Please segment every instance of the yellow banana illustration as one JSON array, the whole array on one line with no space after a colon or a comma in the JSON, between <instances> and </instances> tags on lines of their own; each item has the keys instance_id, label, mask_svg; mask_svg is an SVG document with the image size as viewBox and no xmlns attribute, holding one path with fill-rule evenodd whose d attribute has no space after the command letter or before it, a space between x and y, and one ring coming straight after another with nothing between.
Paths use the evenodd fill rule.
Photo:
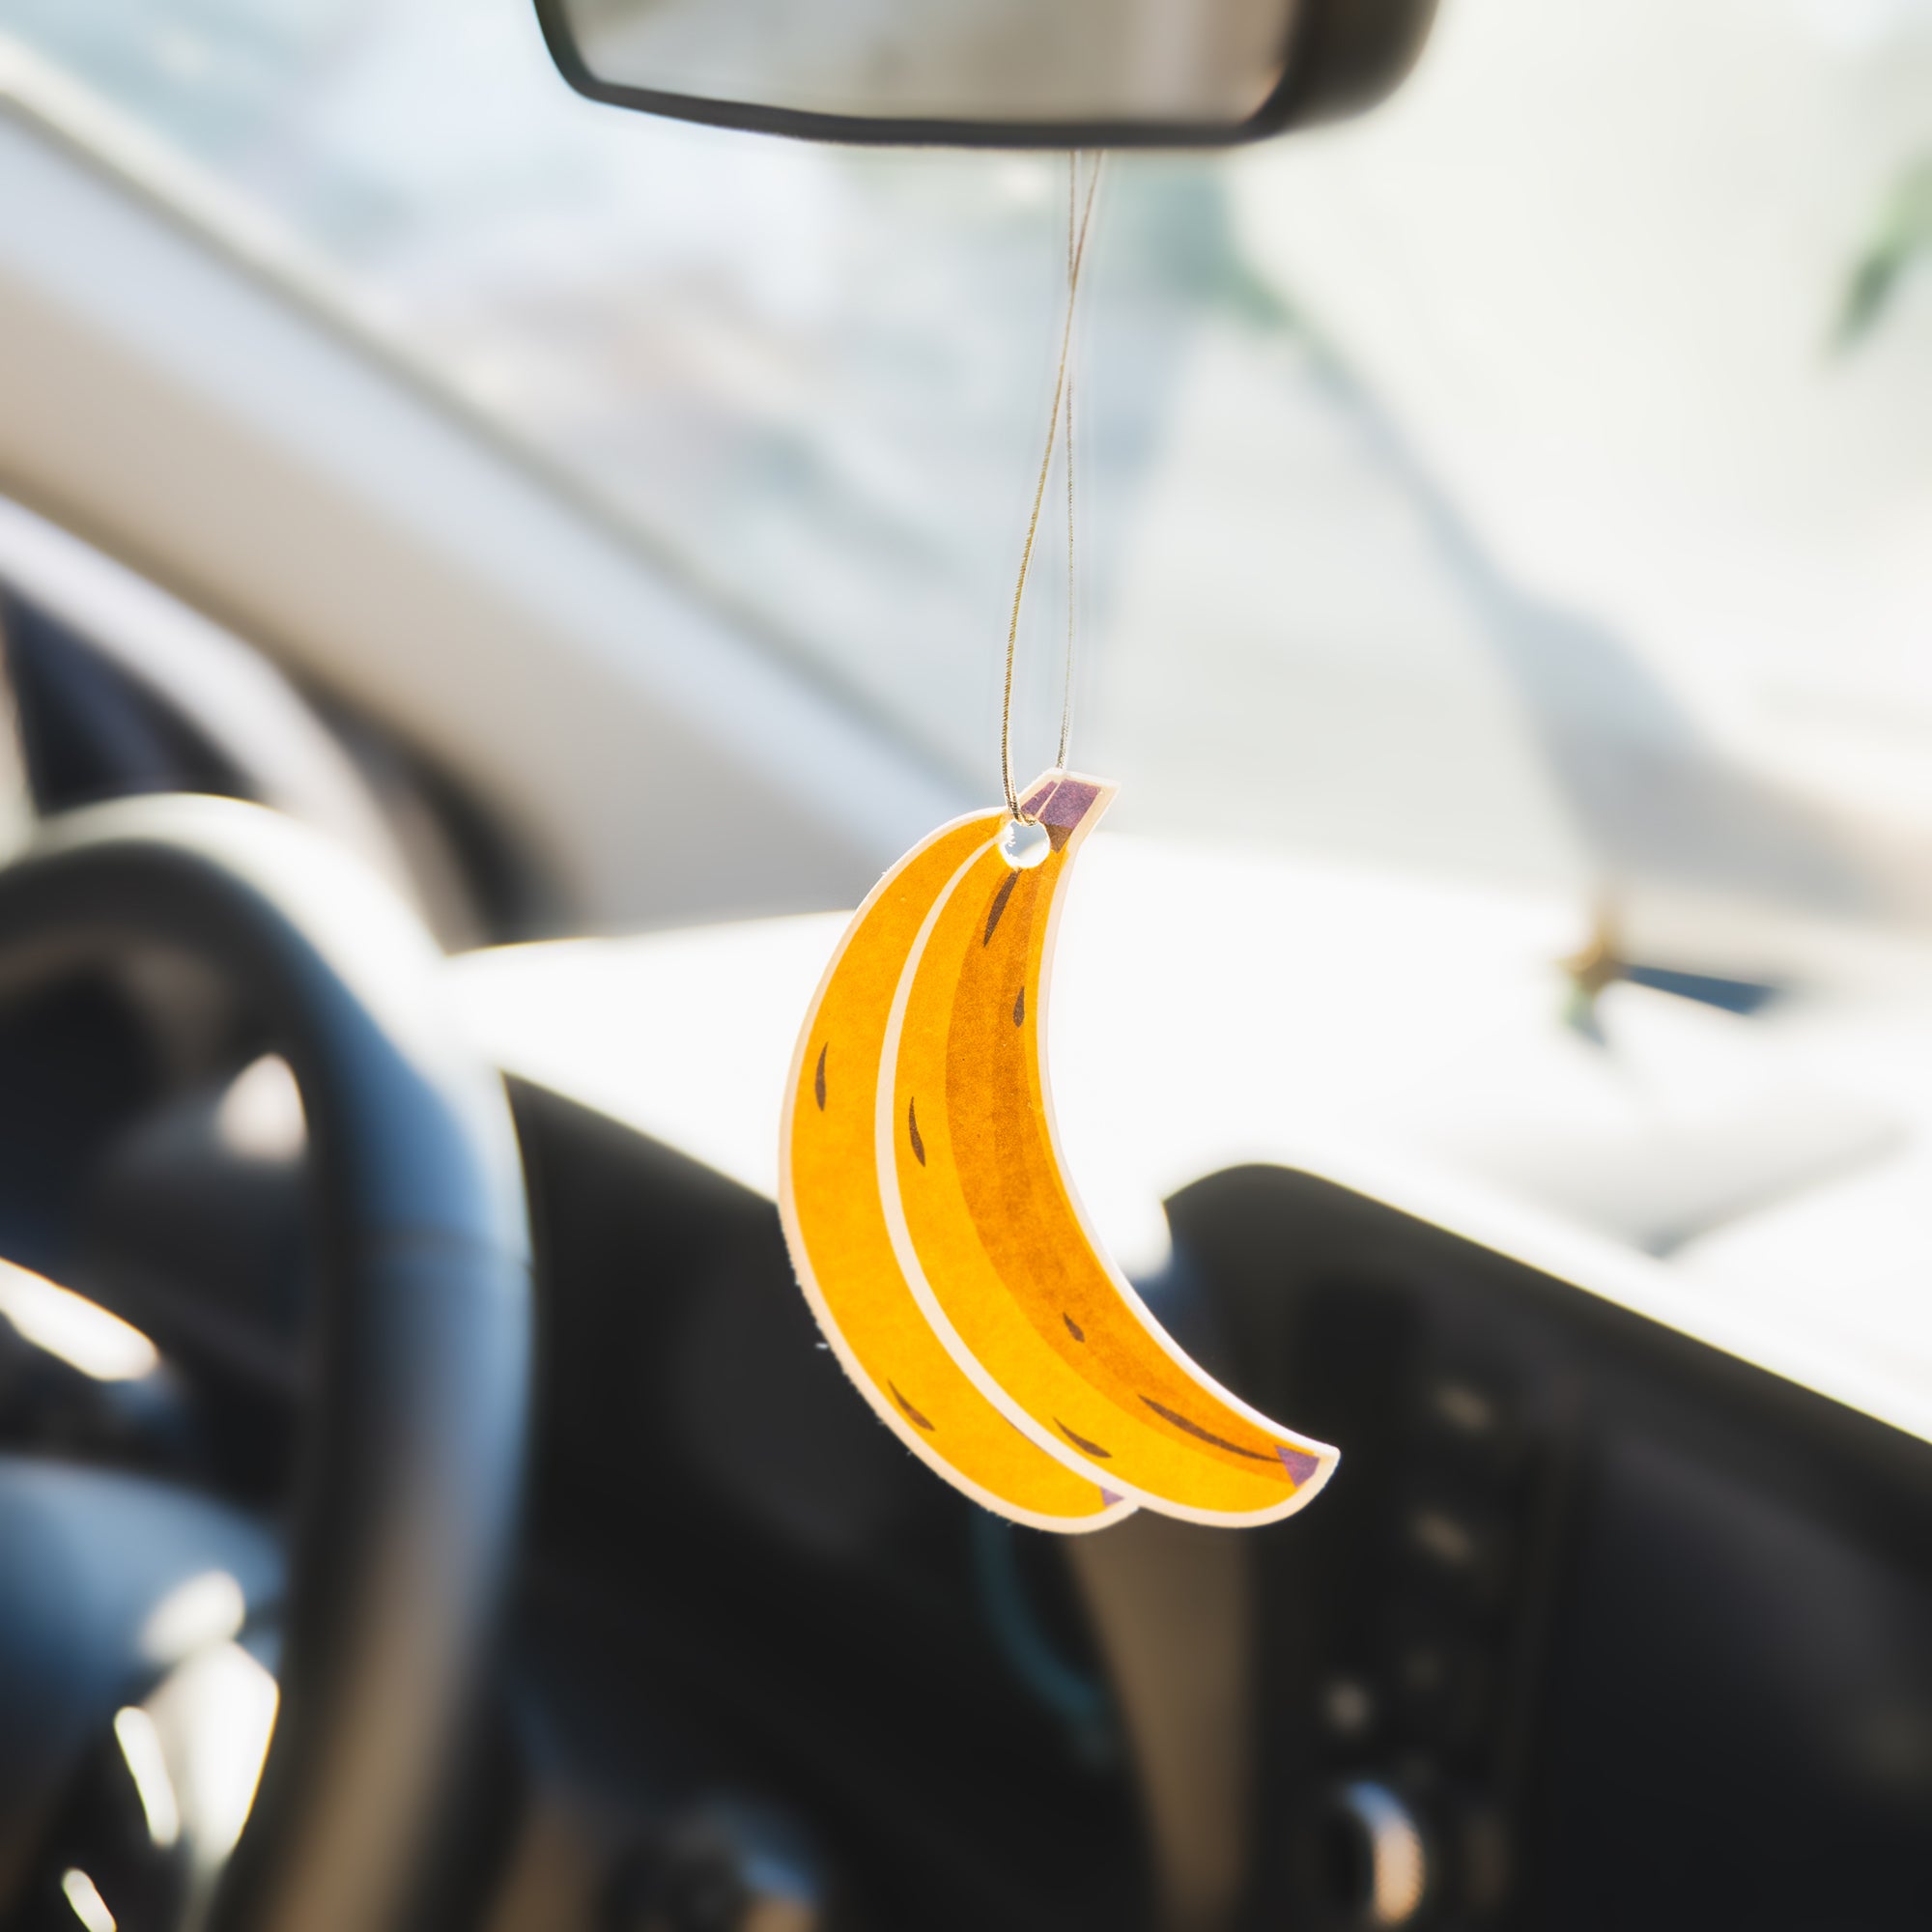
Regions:
<instances>
[{"instance_id":1,"label":"yellow banana illustration","mask_svg":"<svg viewBox=\"0 0 1932 1932\"><path fill-rule=\"evenodd\" d=\"M1288 1432L1216 1384L1167 1337L1092 1233L1065 1174L1055 1132L1044 1061L1045 987L1063 887L1071 859L1113 795L1111 784L1051 772L1032 787L1024 813L1046 827L1051 846L1037 867L1015 870L991 843L964 858L924 917L898 980L885 1032L874 1124L876 1163L892 1247L913 1297L972 1383L1036 1444L1113 1491L1167 1515L1212 1523L1259 1523L1291 1514L1317 1493L1338 1462L1337 1451Z\"/></svg>"},{"instance_id":2,"label":"yellow banana illustration","mask_svg":"<svg viewBox=\"0 0 1932 1932\"><path fill-rule=\"evenodd\" d=\"M1048 850L1037 865L1015 868L998 849L1006 813L979 812L935 832L886 876L855 917L816 994L795 1053L783 1107L780 1208L800 1282L838 1359L878 1414L930 1467L988 1508L1063 1533L1102 1527L1141 1503L1166 1514L1214 1524L1263 1522L1293 1513L1320 1491L1338 1460L1335 1450L1284 1430L1215 1383L1167 1337L1094 1237L1066 1177L1055 1131L1044 1059L1045 994L1063 889L1069 862L1114 794L1104 782L1054 771L1031 787L1023 811L1046 830Z\"/></svg>"},{"instance_id":3,"label":"yellow banana illustration","mask_svg":"<svg viewBox=\"0 0 1932 1932\"><path fill-rule=\"evenodd\" d=\"M875 1116L888 1021L899 980L927 916L976 856L992 850L1005 814L987 811L957 821L933 834L888 873L856 915L819 986L794 1055L782 1112L780 1207L797 1275L825 1335L852 1380L888 1426L930 1467L983 1505L1025 1523L1066 1533L1103 1527L1133 1509L1108 1482L1042 1451L980 1393L930 1328L898 1264L886 1220L875 1151Z\"/></svg>"}]
</instances>

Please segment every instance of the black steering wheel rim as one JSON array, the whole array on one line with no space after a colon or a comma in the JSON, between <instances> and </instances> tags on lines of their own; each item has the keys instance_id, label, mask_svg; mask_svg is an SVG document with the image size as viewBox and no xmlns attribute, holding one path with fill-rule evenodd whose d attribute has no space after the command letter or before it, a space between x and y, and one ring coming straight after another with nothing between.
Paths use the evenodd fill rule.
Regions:
<instances>
[{"instance_id":1,"label":"black steering wheel rim","mask_svg":"<svg viewBox=\"0 0 1932 1932\"><path fill-rule=\"evenodd\" d=\"M314 1316L315 1393L304 1427L282 1635L279 1713L253 1810L215 1901L214 1932L383 1932L407 1918L507 1570L524 1460L530 1355L529 1250L520 1161L502 1085L453 1032L436 946L391 890L316 834L257 807L205 797L120 801L50 820L26 853L0 872L0 1005L143 948L185 952L242 992L292 1069L307 1116L322 1290Z\"/></svg>"}]
</instances>

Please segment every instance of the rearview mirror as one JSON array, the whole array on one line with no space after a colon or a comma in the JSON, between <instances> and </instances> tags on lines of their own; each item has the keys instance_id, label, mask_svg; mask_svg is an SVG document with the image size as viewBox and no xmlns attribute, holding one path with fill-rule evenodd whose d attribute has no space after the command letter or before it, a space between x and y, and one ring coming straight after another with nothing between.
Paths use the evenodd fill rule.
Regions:
<instances>
[{"instance_id":1,"label":"rearview mirror","mask_svg":"<svg viewBox=\"0 0 1932 1932\"><path fill-rule=\"evenodd\" d=\"M1385 95L1408 69L1424 39L1435 0L535 0L546 42L565 79L592 99L687 120L837 142L1074 149L1233 144L1357 110Z\"/></svg>"}]
</instances>

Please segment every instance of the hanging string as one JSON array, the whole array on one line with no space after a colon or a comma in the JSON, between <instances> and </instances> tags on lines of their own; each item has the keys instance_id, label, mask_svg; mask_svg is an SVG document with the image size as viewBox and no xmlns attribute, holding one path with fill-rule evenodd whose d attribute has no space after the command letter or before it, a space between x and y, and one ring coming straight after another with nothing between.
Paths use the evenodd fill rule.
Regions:
<instances>
[{"instance_id":1,"label":"hanging string","mask_svg":"<svg viewBox=\"0 0 1932 1932\"><path fill-rule=\"evenodd\" d=\"M1063 464L1065 478L1066 518L1065 585L1066 607L1065 641L1063 670L1063 700L1055 768L1065 770L1067 762L1071 725L1076 616L1074 429L1075 359L1070 355L1065 365L1063 429ZM1078 284L1078 234L1076 230L1076 206L1078 184L1078 153L1069 155L1067 181L1067 298L1069 329ZM1095 159L1095 185L1099 161Z\"/></svg>"},{"instance_id":2,"label":"hanging string","mask_svg":"<svg viewBox=\"0 0 1932 1932\"><path fill-rule=\"evenodd\" d=\"M1065 765L1070 734L1074 608L1072 580L1073 506L1070 355L1076 298L1103 156L1095 156L1083 198L1078 189L1081 156L1076 153L1068 157L1068 235L1066 298L1058 362L1044 447L1012 601L1006 650L1001 724L1002 776L1009 812L1016 819L1022 817L1012 759L1011 720L1018 626L1055 447L1065 422L1066 441L1068 562L1068 621L1061 732L1057 762Z\"/></svg>"}]
</instances>

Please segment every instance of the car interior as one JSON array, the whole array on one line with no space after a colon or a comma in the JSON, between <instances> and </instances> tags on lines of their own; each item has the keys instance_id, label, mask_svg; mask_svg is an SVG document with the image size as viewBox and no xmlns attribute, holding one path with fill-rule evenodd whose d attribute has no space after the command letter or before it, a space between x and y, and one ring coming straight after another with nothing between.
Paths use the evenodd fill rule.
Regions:
<instances>
[{"instance_id":1,"label":"car interior","mask_svg":"<svg viewBox=\"0 0 1932 1932\"><path fill-rule=\"evenodd\" d=\"M1887 1931L1925 1921L1932 1827L1932 7L1679 0L1249 0L877 9L853 0L0 0L0 1926L14 1932L1342 1932ZM800 1025L855 906L935 825L998 804L1001 651L1065 311L1070 152L1106 152L1075 342L1080 563L1070 454L1014 688L1022 758L1051 751L1068 627L1078 761L1122 787L1067 893L1049 1034L1060 1137L1092 1223L1161 1329L1226 1389L1342 1451L1305 1511L1235 1529L1145 1508L1084 1536L1022 1526L948 1486L868 1412L803 1296L780 1214L780 1106Z\"/></svg>"}]
</instances>

